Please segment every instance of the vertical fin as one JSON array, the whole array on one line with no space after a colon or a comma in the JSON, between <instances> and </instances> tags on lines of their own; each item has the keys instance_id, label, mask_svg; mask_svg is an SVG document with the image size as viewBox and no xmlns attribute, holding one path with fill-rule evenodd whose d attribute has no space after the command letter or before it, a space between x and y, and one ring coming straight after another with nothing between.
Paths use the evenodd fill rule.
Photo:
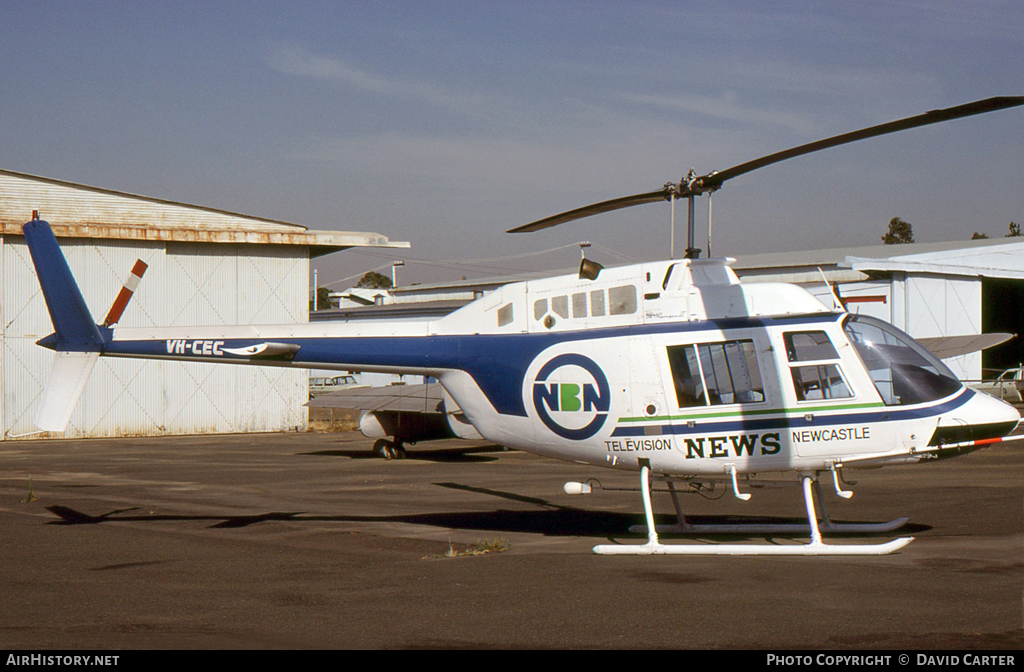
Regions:
<instances>
[{"instance_id":1,"label":"vertical fin","mask_svg":"<svg viewBox=\"0 0 1024 672\"><path fill-rule=\"evenodd\" d=\"M34 220L23 225L22 230L26 240L55 331L55 349L62 351L98 352L102 347L104 340L98 327L93 319L48 223L40 220Z\"/></svg>"},{"instance_id":2,"label":"vertical fin","mask_svg":"<svg viewBox=\"0 0 1024 672\"><path fill-rule=\"evenodd\" d=\"M64 432L104 344L102 333L93 319L48 223L40 220L34 220L23 225L22 229L40 284L55 333L39 343L56 350L49 379L43 393L35 420L37 426L45 431Z\"/></svg>"}]
</instances>

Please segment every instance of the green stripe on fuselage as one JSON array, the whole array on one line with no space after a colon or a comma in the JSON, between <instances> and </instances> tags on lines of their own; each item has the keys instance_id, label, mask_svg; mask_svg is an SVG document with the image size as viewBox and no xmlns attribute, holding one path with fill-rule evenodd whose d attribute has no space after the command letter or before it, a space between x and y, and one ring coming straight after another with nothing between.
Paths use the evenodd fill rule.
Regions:
<instances>
[{"instance_id":1,"label":"green stripe on fuselage","mask_svg":"<svg viewBox=\"0 0 1024 672\"><path fill-rule=\"evenodd\" d=\"M883 408L885 404L878 402L856 404L840 404L802 407L796 408L741 410L698 413L693 413L682 415L645 416L641 417L620 417L617 422L624 423L651 422L667 422L711 419L715 418L742 417L773 415L783 417L817 412Z\"/></svg>"}]
</instances>

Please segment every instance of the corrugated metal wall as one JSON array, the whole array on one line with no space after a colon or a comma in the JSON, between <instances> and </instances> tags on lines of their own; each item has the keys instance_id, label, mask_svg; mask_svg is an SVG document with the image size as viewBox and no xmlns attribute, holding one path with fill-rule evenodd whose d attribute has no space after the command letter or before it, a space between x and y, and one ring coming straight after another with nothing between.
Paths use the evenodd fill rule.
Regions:
<instances>
[{"instance_id":1,"label":"corrugated metal wall","mask_svg":"<svg viewBox=\"0 0 1024 672\"><path fill-rule=\"evenodd\" d=\"M892 323L915 337L930 337L954 335L981 334L982 327L981 277L973 277L894 272L892 283ZM977 380L981 378L981 352L944 360L952 371L964 380Z\"/></svg>"},{"instance_id":2,"label":"corrugated metal wall","mask_svg":"<svg viewBox=\"0 0 1024 672\"><path fill-rule=\"evenodd\" d=\"M289 246L158 243L61 239L60 243L95 319L101 321L136 259L143 259L150 267L120 322L120 326L182 326L305 322L308 317L307 291L308 261L305 248ZM75 437L277 431L306 427L307 376L306 370L100 358L64 436ZM0 306L0 374L4 388L0 418L6 439L36 432L33 421L54 354L34 342L53 331L27 250L20 235L0 238L0 280L4 289Z\"/></svg>"}]
</instances>

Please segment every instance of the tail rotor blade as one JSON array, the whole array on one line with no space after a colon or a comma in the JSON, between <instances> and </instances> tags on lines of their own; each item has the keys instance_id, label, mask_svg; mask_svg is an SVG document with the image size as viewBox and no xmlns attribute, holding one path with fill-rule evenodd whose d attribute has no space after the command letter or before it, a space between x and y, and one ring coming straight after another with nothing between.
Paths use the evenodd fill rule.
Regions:
<instances>
[{"instance_id":1,"label":"tail rotor blade","mask_svg":"<svg viewBox=\"0 0 1024 672\"><path fill-rule=\"evenodd\" d=\"M132 269L130 274L112 305L101 326L110 327L118 322L139 284L143 275L148 267L146 263L138 259Z\"/></svg>"}]
</instances>

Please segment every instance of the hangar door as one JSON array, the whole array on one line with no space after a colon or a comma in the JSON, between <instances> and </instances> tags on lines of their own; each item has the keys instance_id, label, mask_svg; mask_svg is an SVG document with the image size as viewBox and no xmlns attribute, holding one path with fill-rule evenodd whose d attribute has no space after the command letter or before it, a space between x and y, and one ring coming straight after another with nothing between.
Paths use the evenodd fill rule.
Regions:
<instances>
[{"instance_id":1,"label":"hangar door","mask_svg":"<svg viewBox=\"0 0 1024 672\"><path fill-rule=\"evenodd\" d=\"M982 278L982 322L985 333L1002 332L1017 334L1016 338L983 352L982 363L986 376L1024 363L1024 304L1024 280Z\"/></svg>"}]
</instances>

